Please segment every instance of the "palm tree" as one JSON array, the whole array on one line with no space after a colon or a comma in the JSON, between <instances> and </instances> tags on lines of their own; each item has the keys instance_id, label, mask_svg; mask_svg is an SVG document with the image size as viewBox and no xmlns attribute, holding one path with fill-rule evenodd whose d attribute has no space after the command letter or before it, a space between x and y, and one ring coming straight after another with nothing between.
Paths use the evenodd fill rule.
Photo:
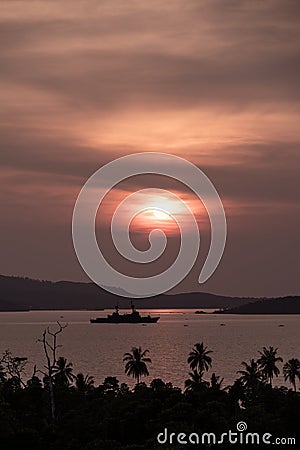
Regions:
<instances>
[{"instance_id":1,"label":"palm tree","mask_svg":"<svg viewBox=\"0 0 300 450\"><path fill-rule=\"evenodd\" d=\"M93 389L94 385L94 377L89 375L88 374L84 376L82 373L78 373L75 377L75 384L78 391L84 393L84 394L91 391Z\"/></svg>"},{"instance_id":2,"label":"palm tree","mask_svg":"<svg viewBox=\"0 0 300 450\"><path fill-rule=\"evenodd\" d=\"M125 373L129 376L131 376L137 380L137 384L139 384L141 376L148 376L149 374L146 362L147 364L152 362L150 358L146 356L149 350L142 351L141 347L134 347L131 349L131 353L125 353L123 357L123 362L125 362Z\"/></svg>"},{"instance_id":3,"label":"palm tree","mask_svg":"<svg viewBox=\"0 0 300 450\"><path fill-rule=\"evenodd\" d=\"M248 389L253 393L254 393L259 385L262 381L262 374L259 368L258 362L253 359L251 359L250 364L244 361L241 363L244 368L244 370L237 371L237 373L241 375L239 379L242 383L244 387Z\"/></svg>"},{"instance_id":4,"label":"palm tree","mask_svg":"<svg viewBox=\"0 0 300 450\"><path fill-rule=\"evenodd\" d=\"M272 385L272 381L274 374L276 377L279 375L280 371L278 367L276 365L277 362L283 362L283 358L277 356L276 357L278 348L274 349L271 345L269 348L263 347L263 351L258 353L262 356L258 359L258 363L261 370L262 374L265 378L269 380L269 383L271 387Z\"/></svg>"},{"instance_id":5,"label":"palm tree","mask_svg":"<svg viewBox=\"0 0 300 450\"><path fill-rule=\"evenodd\" d=\"M207 350L207 348L202 341L201 343L196 343L193 348L191 352L189 354L187 361L190 366L190 368L194 371L197 369L200 376L202 377L204 372L204 371L208 371L212 364L212 360L210 356L208 355L213 352L209 350Z\"/></svg>"},{"instance_id":6,"label":"palm tree","mask_svg":"<svg viewBox=\"0 0 300 450\"><path fill-rule=\"evenodd\" d=\"M295 392L296 392L296 379L297 377L299 381L300 379L300 363L299 359L293 358L292 358L284 364L283 368L284 378L286 382L287 380L291 383L293 387Z\"/></svg>"},{"instance_id":7,"label":"palm tree","mask_svg":"<svg viewBox=\"0 0 300 450\"><path fill-rule=\"evenodd\" d=\"M193 392L198 391L202 388L205 388L209 386L209 383L206 382L202 380L203 375L204 374L197 371L198 370L193 370L193 371L189 373L190 378L186 380L185 381L185 391L188 392Z\"/></svg>"},{"instance_id":8,"label":"palm tree","mask_svg":"<svg viewBox=\"0 0 300 450\"><path fill-rule=\"evenodd\" d=\"M64 386L69 386L70 382L71 384L75 377L76 376L72 373L73 371L72 362L67 362L67 359L63 357L59 357L53 369L54 379L57 384Z\"/></svg>"}]
</instances>

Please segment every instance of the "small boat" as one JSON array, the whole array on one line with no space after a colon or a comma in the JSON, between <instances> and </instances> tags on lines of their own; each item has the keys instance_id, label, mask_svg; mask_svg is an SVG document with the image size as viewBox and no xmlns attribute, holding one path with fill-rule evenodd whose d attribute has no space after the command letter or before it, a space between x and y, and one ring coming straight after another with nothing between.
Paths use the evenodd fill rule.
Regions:
<instances>
[{"instance_id":1,"label":"small boat","mask_svg":"<svg viewBox=\"0 0 300 450\"><path fill-rule=\"evenodd\" d=\"M128 314L119 314L119 307L115 305L115 312L109 315L105 318L103 317L99 317L94 319L90 319L90 323L143 323L141 324L150 323L156 323L161 317L151 317L150 314L147 316L141 316L138 311L136 311L135 307L131 301L131 308L132 312Z\"/></svg>"}]
</instances>

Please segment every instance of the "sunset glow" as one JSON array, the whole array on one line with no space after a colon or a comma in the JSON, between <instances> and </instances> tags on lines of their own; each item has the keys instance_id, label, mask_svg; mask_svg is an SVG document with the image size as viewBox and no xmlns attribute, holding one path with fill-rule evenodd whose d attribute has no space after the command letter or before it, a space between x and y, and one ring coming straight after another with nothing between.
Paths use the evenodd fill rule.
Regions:
<instances>
[{"instance_id":1,"label":"sunset glow","mask_svg":"<svg viewBox=\"0 0 300 450\"><path fill-rule=\"evenodd\" d=\"M0 450L125 449L158 450L199 447L243 448L274 444L299 446L300 392L300 87L300 0L0 0L0 97L0 192L1 220L0 249Z\"/></svg>"},{"instance_id":2,"label":"sunset glow","mask_svg":"<svg viewBox=\"0 0 300 450\"><path fill-rule=\"evenodd\" d=\"M0 273L19 274L45 279L85 279L75 259L70 240L70 220L75 200L85 180L98 168L118 157L139 152L164 152L183 157L195 164L211 179L220 195L228 217L229 233L226 261L205 288L214 292L259 296L292 293L298 290L297 245L287 244L288 236L294 244L299 235L299 172L300 164L299 141L299 8L296 2L216 2L211 1L171 2L98 2L64 1L17 1L3 0L0 5L4 37L2 46L1 97L1 177L4 187L1 192L2 218L2 253ZM124 218L139 210L148 209L132 220L132 233L140 233L156 227L171 235L179 232L172 216L180 218L186 228L186 217L181 208L166 196L148 195L136 198L123 214ZM134 185L118 186L99 213L101 236L118 202L134 190L152 186L151 179L141 179ZM170 183L163 186L181 197L194 213L200 230L209 233L206 213L200 203L181 186ZM192 275L188 287L196 288ZM274 280L273 273L285 273Z\"/></svg>"},{"instance_id":3,"label":"sunset glow","mask_svg":"<svg viewBox=\"0 0 300 450\"><path fill-rule=\"evenodd\" d=\"M188 192L184 194L175 190L168 192L164 190L162 194L158 189L144 189L132 195L126 192L118 191L114 192L110 195L109 202L103 205L100 214L100 219L108 224L117 207L121 205L119 213L120 215L120 226L123 230L129 222L132 231L140 232L145 231L148 233L152 228L159 228L168 234L179 234L179 228L177 221L185 231L189 230L188 210L192 213L200 228L207 227L205 210L201 202Z\"/></svg>"},{"instance_id":4,"label":"sunset glow","mask_svg":"<svg viewBox=\"0 0 300 450\"><path fill-rule=\"evenodd\" d=\"M169 220L171 219L170 215L159 209L154 209L150 211L154 217L154 219L158 219L160 221L164 221Z\"/></svg>"}]
</instances>

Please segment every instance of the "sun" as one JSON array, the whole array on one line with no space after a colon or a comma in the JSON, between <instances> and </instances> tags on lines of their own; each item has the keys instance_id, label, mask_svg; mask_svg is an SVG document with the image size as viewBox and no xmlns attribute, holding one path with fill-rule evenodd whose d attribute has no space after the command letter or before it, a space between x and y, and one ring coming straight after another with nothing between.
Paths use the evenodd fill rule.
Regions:
<instances>
[{"instance_id":1,"label":"sun","mask_svg":"<svg viewBox=\"0 0 300 450\"><path fill-rule=\"evenodd\" d=\"M170 215L165 212L159 209L152 209L151 212L155 219L162 221L170 220Z\"/></svg>"}]
</instances>

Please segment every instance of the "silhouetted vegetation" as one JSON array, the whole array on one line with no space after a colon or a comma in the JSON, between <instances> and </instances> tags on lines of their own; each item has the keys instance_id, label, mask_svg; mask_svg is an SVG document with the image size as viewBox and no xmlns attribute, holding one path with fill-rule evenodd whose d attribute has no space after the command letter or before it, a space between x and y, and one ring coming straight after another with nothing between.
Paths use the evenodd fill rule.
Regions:
<instances>
[{"instance_id":1,"label":"silhouetted vegetation","mask_svg":"<svg viewBox=\"0 0 300 450\"><path fill-rule=\"evenodd\" d=\"M128 376L132 376L137 382L139 384L141 376L149 376L148 368L147 367L147 363L151 363L151 359L146 356L149 350L142 351L141 347L133 347L130 353L125 353L123 358L123 362L125 362L125 372Z\"/></svg>"},{"instance_id":2,"label":"silhouetted vegetation","mask_svg":"<svg viewBox=\"0 0 300 450\"><path fill-rule=\"evenodd\" d=\"M300 361L295 358L285 362L281 368L282 359L273 347L263 348L249 363L244 361L237 372L238 378L231 386L223 386L223 379L214 373L208 374L213 366L212 352L201 342L195 344L187 359L191 371L183 390L158 378L154 379L148 384L140 381L142 376L149 376L148 366L151 362L147 351L137 346L123 356L124 368L127 375L138 381L132 389L125 383L120 383L115 376L107 376L101 385L97 385L90 374L76 373L72 363L62 356L56 357L58 346L57 338L64 328L59 323L57 331L45 330L41 340L45 353L45 367L34 371L29 379L25 379L27 360L13 355L6 350L0 358L0 427L1 449L7 450L24 448L40 450L72 449L76 450L115 449L190 448L177 446L159 445L156 440L157 435L166 427L173 432L198 433L211 432L220 433L235 429L238 421L246 421L249 429L262 433L268 432L276 436L294 436L300 420L300 394L297 390L296 379L300 380ZM272 381L282 370L289 387L272 387Z\"/></svg>"},{"instance_id":3,"label":"silhouetted vegetation","mask_svg":"<svg viewBox=\"0 0 300 450\"><path fill-rule=\"evenodd\" d=\"M291 383L293 387L295 392L296 392L296 379L300 380L300 362L297 358L293 358L288 361L287 361L283 367L284 378L286 382L287 380Z\"/></svg>"}]
</instances>

